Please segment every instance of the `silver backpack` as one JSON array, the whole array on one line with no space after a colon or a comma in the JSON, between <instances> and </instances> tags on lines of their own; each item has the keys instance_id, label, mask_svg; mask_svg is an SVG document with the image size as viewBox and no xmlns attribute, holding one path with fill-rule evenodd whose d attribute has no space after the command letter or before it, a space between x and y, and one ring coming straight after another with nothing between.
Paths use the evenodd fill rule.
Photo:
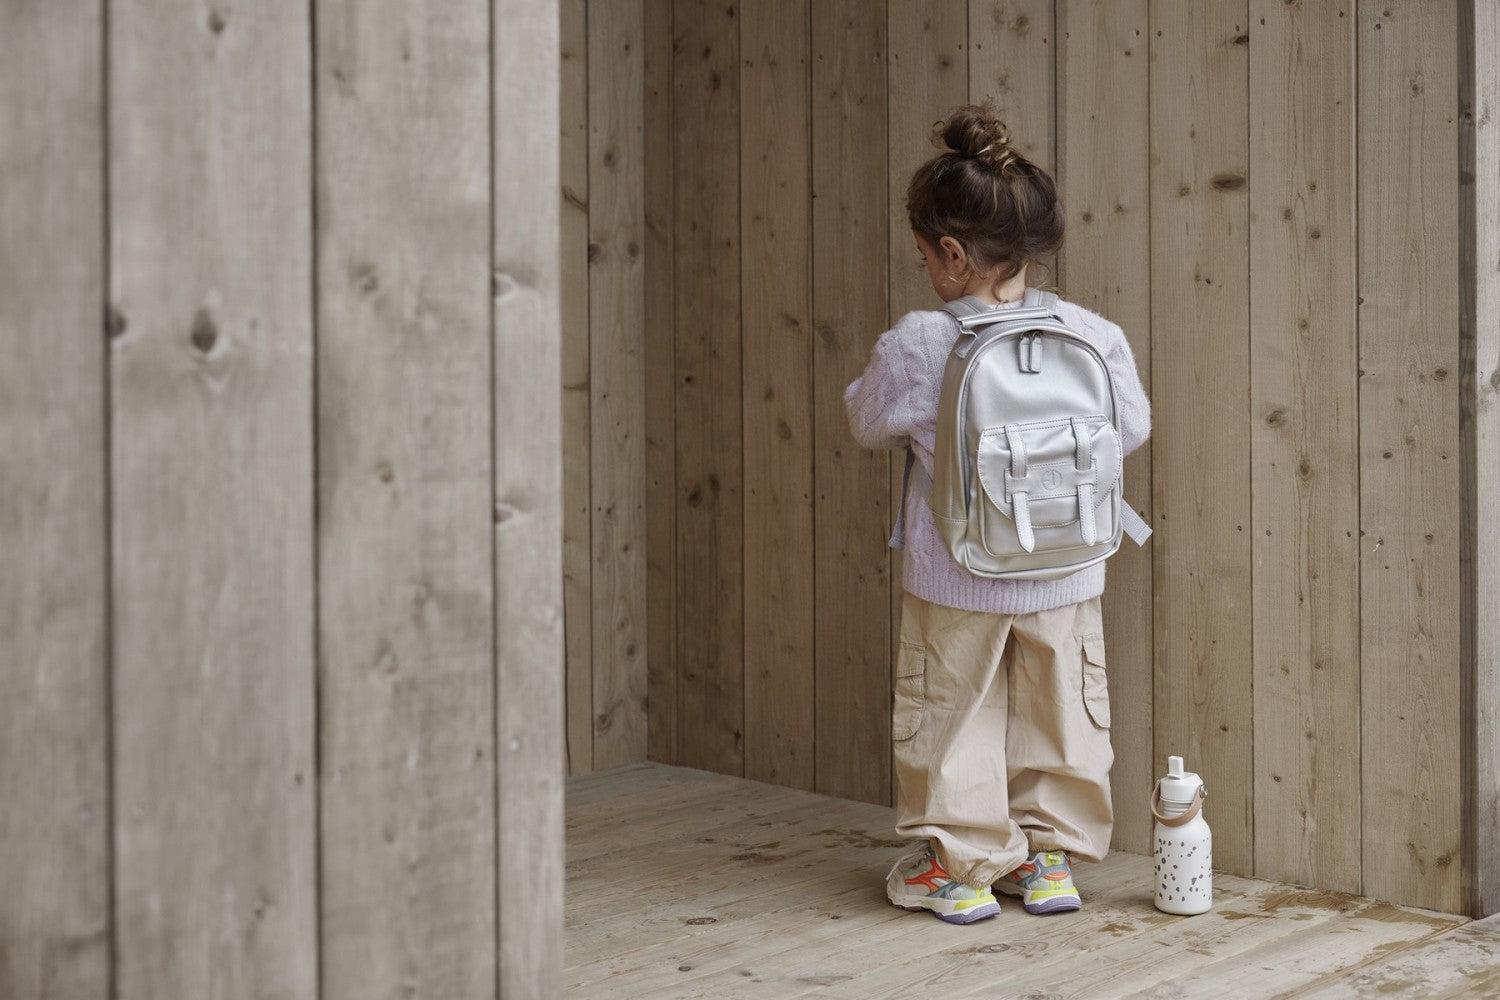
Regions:
<instances>
[{"instance_id":1,"label":"silver backpack","mask_svg":"<svg viewBox=\"0 0 1500 1000\"><path fill-rule=\"evenodd\" d=\"M1122 503L1123 451L1118 431L1114 387L1101 353L1083 335L1068 327L1056 313L1057 295L1031 289L1019 308L997 309L969 296L947 304L961 331L949 355L942 386L929 502L936 526L957 562L978 576L1001 579L1056 579L1104 561L1118 549L1124 532L1142 545L1151 531L1127 504ZM900 548L903 525L899 521L892 544ZM914 457L908 452L908 478Z\"/></svg>"}]
</instances>

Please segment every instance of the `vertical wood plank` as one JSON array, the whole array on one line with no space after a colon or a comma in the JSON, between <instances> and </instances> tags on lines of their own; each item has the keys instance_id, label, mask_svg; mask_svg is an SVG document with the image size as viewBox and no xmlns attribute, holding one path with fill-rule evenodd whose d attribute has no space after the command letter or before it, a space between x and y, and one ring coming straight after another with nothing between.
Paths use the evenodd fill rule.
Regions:
<instances>
[{"instance_id":1,"label":"vertical wood plank","mask_svg":"<svg viewBox=\"0 0 1500 1000\"><path fill-rule=\"evenodd\" d=\"M1359 791L1359 427L1354 295L1354 12L1343 3L1287 5L1279 0L1250 0L1250 329L1255 765L1255 875L1348 892L1359 889L1360 798Z\"/></svg>"},{"instance_id":2,"label":"vertical wood plank","mask_svg":"<svg viewBox=\"0 0 1500 1000\"><path fill-rule=\"evenodd\" d=\"M850 438L842 397L844 388L865 368L873 341L886 329L889 282L886 143L886 4L838 0L812 8L812 116L814 391L816 750L815 789L820 792L872 802L889 801L890 579L886 541L890 515L889 457L858 448Z\"/></svg>"},{"instance_id":3,"label":"vertical wood plank","mask_svg":"<svg viewBox=\"0 0 1500 1000\"><path fill-rule=\"evenodd\" d=\"M560 0L560 127L559 169L561 178L560 229L561 287L571 291L561 298L562 421L564 522L563 536L568 774L582 774L593 770L592 561L590 479L591 475L589 268L589 125L587 0Z\"/></svg>"},{"instance_id":4,"label":"vertical wood plank","mask_svg":"<svg viewBox=\"0 0 1500 1000\"><path fill-rule=\"evenodd\" d=\"M560 374L559 248L558 189L559 14L557 0L494 0L491 16L494 390L494 569L496 612L496 781L499 998L506 1000L562 996L564 674L562 609L561 422L557 387Z\"/></svg>"},{"instance_id":5,"label":"vertical wood plank","mask_svg":"<svg viewBox=\"0 0 1500 1000\"><path fill-rule=\"evenodd\" d=\"M1059 276L1070 299L1115 321L1126 331L1143 384L1151 390L1150 257L1150 189L1148 29L1147 0L1103 4L1066 0L1057 7L1057 93L1058 182L1069 232L1059 259ZM1153 643L1152 632L1152 548L1125 544L1108 565L1108 584L1103 601L1113 722L1111 736L1116 759L1110 778L1115 807L1114 848L1149 854L1152 820L1141 804L1148 799L1156 768L1152 732ZM1125 499L1151 522L1151 447L1136 451L1126 462Z\"/></svg>"},{"instance_id":6,"label":"vertical wood plank","mask_svg":"<svg viewBox=\"0 0 1500 1000\"><path fill-rule=\"evenodd\" d=\"M675 315L674 214L675 191L673 86L674 38L672 0L644 0L643 94L645 117L643 135L645 244L643 313L644 317L646 464L648 754L651 760L675 764L678 760L676 533Z\"/></svg>"},{"instance_id":7,"label":"vertical wood plank","mask_svg":"<svg viewBox=\"0 0 1500 1000\"><path fill-rule=\"evenodd\" d=\"M1014 145L1029 159L1051 172L1055 171L1054 131L1056 54L1053 0L971 0L969 7L969 97L973 102L992 101L1001 117L1010 128Z\"/></svg>"},{"instance_id":8,"label":"vertical wood plank","mask_svg":"<svg viewBox=\"0 0 1500 1000\"><path fill-rule=\"evenodd\" d=\"M0 996L89 999L110 997L108 719L105 350L101 321L105 299L105 265L103 20L99 3L0 4L0 228L0 546L8 569L0 578L0 818Z\"/></svg>"},{"instance_id":9,"label":"vertical wood plank","mask_svg":"<svg viewBox=\"0 0 1500 1000\"><path fill-rule=\"evenodd\" d=\"M1157 534L1154 578L1156 643L1155 738L1159 758L1181 753L1214 791L1205 811L1215 834L1215 864L1240 873L1252 869L1252 765L1250 481L1247 166L1247 27L1245 0L1216 0L1210 3L1153 0L1151 7L1151 240L1152 380L1156 388L1153 466L1169 471L1153 480Z\"/></svg>"},{"instance_id":10,"label":"vertical wood plank","mask_svg":"<svg viewBox=\"0 0 1500 1000\"><path fill-rule=\"evenodd\" d=\"M1056 44L1054 0L971 0L969 7L969 97L973 102L991 101L1010 130L1013 145L1029 159L1056 176ZM1028 269L1028 285L1044 288L1056 282L1056 258L1050 255Z\"/></svg>"},{"instance_id":11,"label":"vertical wood plank","mask_svg":"<svg viewBox=\"0 0 1500 1000\"><path fill-rule=\"evenodd\" d=\"M926 4L913 0L890 0L888 7L888 80L889 262L889 313L892 321L912 310L941 308L916 249L906 210L906 188L917 166L944 150L932 142L932 127L969 99L968 13L962 5ZM897 461L894 481L899 488L901 461Z\"/></svg>"},{"instance_id":12,"label":"vertical wood plank","mask_svg":"<svg viewBox=\"0 0 1500 1000\"><path fill-rule=\"evenodd\" d=\"M1457 139L1457 8L1391 1L1360 3L1358 10L1358 293L1359 297L1362 674L1361 696L1364 893L1451 912L1464 908L1460 832L1459 462Z\"/></svg>"},{"instance_id":13,"label":"vertical wood plank","mask_svg":"<svg viewBox=\"0 0 1500 1000\"><path fill-rule=\"evenodd\" d=\"M1461 553L1464 564L1464 666L1467 703L1462 725L1472 743L1464 748L1467 839L1463 850L1471 867L1469 912L1476 916L1500 911L1500 623L1493 612L1500 589L1500 534L1492 528L1500 519L1500 407L1496 407L1500 388L1500 119L1500 68L1491 56L1500 46L1500 6L1480 0L1460 5L1460 138L1461 284L1463 359L1465 530Z\"/></svg>"},{"instance_id":14,"label":"vertical wood plank","mask_svg":"<svg viewBox=\"0 0 1500 1000\"><path fill-rule=\"evenodd\" d=\"M489 311L488 9L481 0L445 5L329 1L317 4L318 425L323 997L370 997L399 982L420 994L477 998L494 978L493 600L490 548Z\"/></svg>"},{"instance_id":15,"label":"vertical wood plank","mask_svg":"<svg viewBox=\"0 0 1500 1000\"><path fill-rule=\"evenodd\" d=\"M601 769L646 760L647 751L645 449L643 271L643 155L642 0L596 4L589 10L589 288L591 356L599 360L590 375L592 535L594 762Z\"/></svg>"},{"instance_id":16,"label":"vertical wood plank","mask_svg":"<svg viewBox=\"0 0 1500 1000\"><path fill-rule=\"evenodd\" d=\"M734 0L679 0L674 5L673 111L676 182L674 216L676 411L677 553L679 758L683 765L741 775L744 757L742 456L739 141L739 23Z\"/></svg>"},{"instance_id":17,"label":"vertical wood plank","mask_svg":"<svg viewBox=\"0 0 1500 1000\"><path fill-rule=\"evenodd\" d=\"M304 0L286 0L232 9L184 0L150 3L119 0L109 5L110 281L117 336L111 341L112 541L116 976L120 1000L166 997L314 997L318 990L314 772L314 657L309 9Z\"/></svg>"},{"instance_id":18,"label":"vertical wood plank","mask_svg":"<svg viewBox=\"0 0 1500 1000\"><path fill-rule=\"evenodd\" d=\"M741 226L745 249L742 256L745 509L745 777L806 789L814 786L814 643L810 269L809 21L807 0L741 0Z\"/></svg>"},{"instance_id":19,"label":"vertical wood plank","mask_svg":"<svg viewBox=\"0 0 1500 1000\"><path fill-rule=\"evenodd\" d=\"M932 144L932 127L968 100L968 9L962 4L924 4L911 0L892 0L887 10L888 162L889 299L888 324L911 310L941 307L915 246L906 210L906 188L915 169L943 149ZM892 677L898 648L903 597L901 551L890 551ZM905 456L897 452L890 462L890 496L892 520L899 516Z\"/></svg>"}]
</instances>

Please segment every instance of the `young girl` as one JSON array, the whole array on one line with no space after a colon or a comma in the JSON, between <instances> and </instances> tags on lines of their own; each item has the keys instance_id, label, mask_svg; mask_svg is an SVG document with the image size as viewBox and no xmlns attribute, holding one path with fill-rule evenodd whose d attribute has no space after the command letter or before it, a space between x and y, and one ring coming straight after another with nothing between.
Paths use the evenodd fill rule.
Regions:
<instances>
[{"instance_id":1,"label":"young girl","mask_svg":"<svg viewBox=\"0 0 1500 1000\"><path fill-rule=\"evenodd\" d=\"M1113 761L1099 598L1106 578L1102 564L1060 579L1009 581L976 577L956 563L940 536L914 475L906 503L902 622L893 711L898 835L924 839L920 848L897 862L887 881L888 898L898 907L929 909L948 922L967 923L1000 911L991 887L1022 898L1027 913L1049 913L1080 908L1068 858L1100 860L1108 850L1113 820L1108 775ZM935 129L934 141L947 149L919 168L907 188L908 218L934 290L945 303L969 295L991 307L1021 303L1029 266L1062 245L1063 217L1052 178L1011 146L1006 128L988 107L962 107ZM853 435L866 448L912 448L924 471L931 476L940 390L947 357L960 329L947 311L910 312L877 341L867 371L845 391ZM1149 404L1121 328L1075 304L1058 302L1059 317L1100 349L1115 385L1118 428L1126 454L1140 446L1149 434Z\"/></svg>"}]
</instances>

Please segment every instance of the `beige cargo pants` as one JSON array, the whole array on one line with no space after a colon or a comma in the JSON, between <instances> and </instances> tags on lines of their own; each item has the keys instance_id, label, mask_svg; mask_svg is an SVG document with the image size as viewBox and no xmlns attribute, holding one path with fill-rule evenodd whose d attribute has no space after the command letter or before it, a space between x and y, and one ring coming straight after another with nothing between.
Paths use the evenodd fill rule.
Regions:
<instances>
[{"instance_id":1,"label":"beige cargo pants","mask_svg":"<svg viewBox=\"0 0 1500 1000\"><path fill-rule=\"evenodd\" d=\"M1095 862L1107 853L1113 825L1108 775L1113 759L1099 598L1047 611L1012 616L959 610L931 603L907 593L904 597L893 704L894 763L898 784L896 833L904 838L931 838L949 875L973 887L986 887L1038 850L1061 850Z\"/></svg>"}]
</instances>

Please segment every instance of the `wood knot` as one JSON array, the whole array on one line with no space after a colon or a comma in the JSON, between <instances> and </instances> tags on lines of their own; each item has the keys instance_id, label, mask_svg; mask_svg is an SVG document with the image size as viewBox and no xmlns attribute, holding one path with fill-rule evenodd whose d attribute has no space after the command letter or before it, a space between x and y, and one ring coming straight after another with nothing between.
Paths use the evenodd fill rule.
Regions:
<instances>
[{"instance_id":1,"label":"wood knot","mask_svg":"<svg viewBox=\"0 0 1500 1000\"><path fill-rule=\"evenodd\" d=\"M207 20L207 25L210 31L215 35L221 34L225 29L227 25L227 18L224 13L218 10L212 10L209 14Z\"/></svg>"},{"instance_id":2,"label":"wood knot","mask_svg":"<svg viewBox=\"0 0 1500 1000\"><path fill-rule=\"evenodd\" d=\"M109 339L116 339L122 336L126 332L128 325L125 314L115 306L111 305L107 309L105 322L106 334ZM1500 375L1499 370L1496 375Z\"/></svg>"},{"instance_id":3,"label":"wood knot","mask_svg":"<svg viewBox=\"0 0 1500 1000\"><path fill-rule=\"evenodd\" d=\"M1211 185L1215 190L1224 191L1238 190L1246 185L1246 178L1242 175L1226 173L1217 175L1211 179Z\"/></svg>"},{"instance_id":4,"label":"wood knot","mask_svg":"<svg viewBox=\"0 0 1500 1000\"><path fill-rule=\"evenodd\" d=\"M200 308L195 314L190 331L189 338L194 348L204 355L209 354L215 346L218 338L217 327L209 313L206 309Z\"/></svg>"}]
</instances>

